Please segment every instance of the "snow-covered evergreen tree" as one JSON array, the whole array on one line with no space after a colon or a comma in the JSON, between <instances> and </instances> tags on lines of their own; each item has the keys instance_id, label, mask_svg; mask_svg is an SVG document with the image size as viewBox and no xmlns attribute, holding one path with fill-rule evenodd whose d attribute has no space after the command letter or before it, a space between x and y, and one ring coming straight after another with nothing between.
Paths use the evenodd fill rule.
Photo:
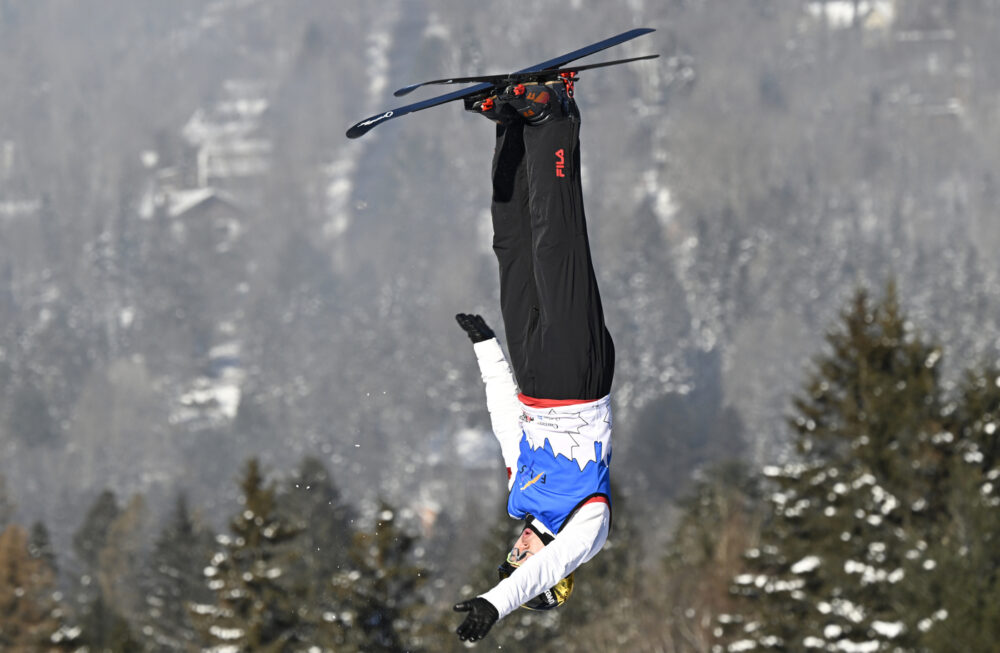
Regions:
<instances>
[{"instance_id":1,"label":"snow-covered evergreen tree","mask_svg":"<svg viewBox=\"0 0 1000 653\"><path fill-rule=\"evenodd\" d=\"M191 514L186 497L180 494L168 520L155 542L149 559L147 572L143 580L145 604L142 632L144 639L159 650L176 651L190 650L198 639L188 608L189 604L206 604L212 597L212 592L206 587L203 576L204 562L211 554L213 543L212 535L199 525Z\"/></svg>"},{"instance_id":2,"label":"snow-covered evergreen tree","mask_svg":"<svg viewBox=\"0 0 1000 653\"><path fill-rule=\"evenodd\" d=\"M196 604L192 606L193 617L205 639L213 645L210 651L244 652L255 651L289 651L301 644L306 631L298 610L305 598L304 588L292 586L285 577L285 571L292 562L292 554L287 544L300 533L276 509L276 493L273 485L266 485L257 459L251 459L247 464L241 483L241 510L230 522L230 534L217 536L219 547L204 570L209 588L215 592L216 604Z\"/></svg>"},{"instance_id":3,"label":"snow-covered evergreen tree","mask_svg":"<svg viewBox=\"0 0 1000 653\"><path fill-rule=\"evenodd\" d=\"M426 580L426 571L414 562L414 548L418 540L400 524L396 510L384 502L380 502L373 532L357 531L350 550L350 566L333 576L333 584L340 610L328 616L324 630L325 637L337 644L336 650L372 653L390 653L403 650L415 653L422 649L418 635L417 611L420 607L418 589Z\"/></svg>"},{"instance_id":4,"label":"snow-covered evergreen tree","mask_svg":"<svg viewBox=\"0 0 1000 653\"><path fill-rule=\"evenodd\" d=\"M938 377L940 350L914 330L900 308L892 285L883 301L873 305L865 292L859 291L843 317L842 328L828 335L829 352L820 358L805 393L794 401L795 413L791 420L800 457L797 461L764 470L774 484L769 518L763 527L760 546L747 552L747 570L735 578L734 591L745 599L746 614L732 634L726 650L863 651L919 650L928 617L943 619L938 595L930 590L938 563L931 550L947 528L949 464L954 438L943 428Z\"/></svg>"},{"instance_id":5,"label":"snow-covered evergreen tree","mask_svg":"<svg viewBox=\"0 0 1000 653\"><path fill-rule=\"evenodd\" d=\"M1000 433L1000 369L994 364L970 371L960 385L957 399L945 409L949 416L948 435L955 440L954 455L951 460L948 499L949 522L941 537L930 543L931 557L937 561L936 574L919 594L923 596L939 596L937 603L924 604L918 623L926 650L995 651L1000 637Z\"/></svg>"}]
</instances>

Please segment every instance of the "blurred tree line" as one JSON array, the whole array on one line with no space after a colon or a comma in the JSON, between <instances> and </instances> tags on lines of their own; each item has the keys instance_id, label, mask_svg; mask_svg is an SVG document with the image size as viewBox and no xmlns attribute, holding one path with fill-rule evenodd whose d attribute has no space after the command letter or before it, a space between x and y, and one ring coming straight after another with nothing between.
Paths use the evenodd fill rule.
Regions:
<instances>
[{"instance_id":1,"label":"blurred tree line","mask_svg":"<svg viewBox=\"0 0 1000 653\"><path fill-rule=\"evenodd\" d=\"M498 624L482 646L511 650L732 652L753 650L816 651L991 651L1000 635L1000 444L1000 369L994 362L971 370L952 388L941 380L942 350L906 316L892 283L879 301L860 289L842 313L788 418L796 450L783 462L756 471L728 462L700 473L687 496L678 502L670 541L651 547L641 523L670 518L667 507L635 506L629 496L617 496L613 537L600 556L578 571L573 601L554 613L517 612ZM495 568L516 533L502 506L478 549L448 548L452 525L440 522L441 532L421 535L397 508L382 502L366 520L342 496L324 463L309 457L289 475L272 481L256 459L248 460L239 480L239 502L224 532L215 532L181 496L152 543L143 542L144 505L141 495L123 503L109 490L96 499L76 532L68 560L53 551L45 526L20 526L4 491L0 500L0 649L19 651L459 651L451 602L487 589L495 579ZM436 570L426 564L430 545L450 551ZM451 570L467 582L456 589L441 580Z\"/></svg>"}]
</instances>

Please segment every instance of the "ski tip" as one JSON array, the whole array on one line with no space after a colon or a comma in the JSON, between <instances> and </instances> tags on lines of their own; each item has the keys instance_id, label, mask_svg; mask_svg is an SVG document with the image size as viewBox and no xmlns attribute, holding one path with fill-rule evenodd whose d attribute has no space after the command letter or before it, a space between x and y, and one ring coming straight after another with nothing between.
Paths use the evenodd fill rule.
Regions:
<instances>
[{"instance_id":1,"label":"ski tip","mask_svg":"<svg viewBox=\"0 0 1000 653\"><path fill-rule=\"evenodd\" d=\"M376 115L359 122L347 130L346 136L352 139L360 137L382 122L393 117L394 113L392 110Z\"/></svg>"}]
</instances>

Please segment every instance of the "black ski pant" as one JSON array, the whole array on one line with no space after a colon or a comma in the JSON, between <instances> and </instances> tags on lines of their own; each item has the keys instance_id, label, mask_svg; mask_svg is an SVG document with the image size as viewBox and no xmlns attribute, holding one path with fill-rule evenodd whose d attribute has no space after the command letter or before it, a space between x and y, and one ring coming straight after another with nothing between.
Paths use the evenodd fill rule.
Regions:
<instances>
[{"instance_id":1,"label":"black ski pant","mask_svg":"<svg viewBox=\"0 0 1000 653\"><path fill-rule=\"evenodd\" d=\"M614 370L614 344L605 324L601 300L591 258L582 198L579 161L579 119L575 116L531 127L520 123L498 127L493 163L493 248L499 263L501 308L514 375L522 393L537 399L597 399L609 394Z\"/></svg>"}]
</instances>

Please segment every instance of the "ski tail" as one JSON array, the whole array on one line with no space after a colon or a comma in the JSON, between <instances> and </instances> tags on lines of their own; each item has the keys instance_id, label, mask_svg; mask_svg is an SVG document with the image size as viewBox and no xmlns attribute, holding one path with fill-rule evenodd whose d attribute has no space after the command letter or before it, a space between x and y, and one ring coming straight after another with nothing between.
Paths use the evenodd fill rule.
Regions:
<instances>
[{"instance_id":1,"label":"ski tail","mask_svg":"<svg viewBox=\"0 0 1000 653\"><path fill-rule=\"evenodd\" d=\"M357 123L347 130L346 137L353 139L362 136L382 122L437 105L467 97L493 88L493 84L483 83L475 86L431 98L423 101L389 110L382 113L376 114Z\"/></svg>"}]
</instances>

